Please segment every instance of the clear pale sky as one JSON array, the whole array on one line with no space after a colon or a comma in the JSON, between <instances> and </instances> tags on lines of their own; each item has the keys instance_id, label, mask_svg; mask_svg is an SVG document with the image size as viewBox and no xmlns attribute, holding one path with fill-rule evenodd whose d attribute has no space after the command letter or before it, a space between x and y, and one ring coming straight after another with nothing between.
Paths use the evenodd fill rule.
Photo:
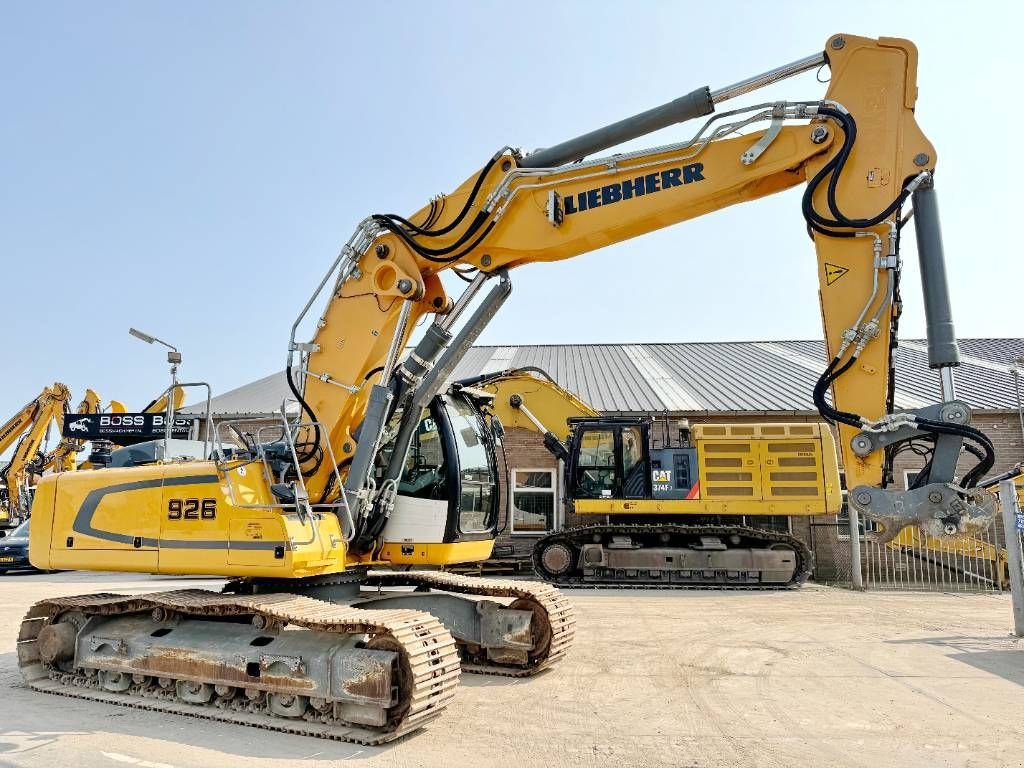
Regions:
<instances>
[{"instance_id":1,"label":"clear pale sky","mask_svg":"<svg viewBox=\"0 0 1024 768\"><path fill-rule=\"evenodd\" d=\"M1020 151L1015 131L1020 124L1020 3L752 3L438 2L245 2L5 3L0 14L0 248L5 359L0 378L0 421L56 378L71 385L76 402L86 385L139 409L167 384L163 351L127 336L131 324L175 343L184 353L183 377L209 380L217 393L283 368L290 323L358 220L373 212L412 213L432 195L450 190L506 143L528 149L549 145L707 85L713 89L820 50L831 33L910 37L920 48L918 120L938 149L940 199L957 328L962 336L1024 336L1020 312ZM514 295L480 341L495 344L817 338L820 334L813 249L805 234L797 191L734 208L564 263L516 270ZM907 238L903 336L920 336L924 330L912 238ZM770 98L815 99L825 92L810 73L770 90ZM686 124L647 139L648 145L678 140L695 130Z\"/></svg>"}]
</instances>

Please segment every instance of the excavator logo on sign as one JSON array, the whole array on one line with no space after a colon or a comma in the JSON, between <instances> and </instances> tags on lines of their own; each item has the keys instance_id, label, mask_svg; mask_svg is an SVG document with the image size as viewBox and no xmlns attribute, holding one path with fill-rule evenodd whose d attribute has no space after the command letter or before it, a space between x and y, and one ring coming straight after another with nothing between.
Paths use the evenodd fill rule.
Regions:
<instances>
[{"instance_id":1,"label":"excavator logo on sign","mask_svg":"<svg viewBox=\"0 0 1024 768\"><path fill-rule=\"evenodd\" d=\"M826 280L826 285L830 286L847 273L849 269L844 267L828 263L824 263L824 267Z\"/></svg>"}]
</instances>

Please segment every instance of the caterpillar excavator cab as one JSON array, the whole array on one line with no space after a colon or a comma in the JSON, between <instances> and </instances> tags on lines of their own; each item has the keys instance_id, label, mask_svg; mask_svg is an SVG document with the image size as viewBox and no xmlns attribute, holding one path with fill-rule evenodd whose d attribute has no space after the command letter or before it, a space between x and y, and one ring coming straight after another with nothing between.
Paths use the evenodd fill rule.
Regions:
<instances>
[{"instance_id":1,"label":"caterpillar excavator cab","mask_svg":"<svg viewBox=\"0 0 1024 768\"><path fill-rule=\"evenodd\" d=\"M277 438L257 439L237 454L225 447L204 460L157 460L143 465L54 475L40 480L33 510L30 557L38 567L219 575L231 578L228 592L178 591L140 596L97 595L47 599L32 607L20 631L18 656L26 683L40 690L202 716L369 743L393 740L440 715L452 695L461 669L526 676L557 662L573 643L573 608L555 587L538 583L465 578L434 571L379 571L389 565L438 567L488 558L494 538L466 531L486 527L488 483L474 435L483 434L454 404L444 407L465 466L436 465L437 481L419 472L404 482L449 498L427 499L401 494L407 458L423 417L463 356L511 291L510 271L521 265L566 259L722 208L806 183L801 209L815 248L829 361L812 395L824 419L838 424L852 506L893 531L915 524L942 535L986 525L995 512L995 498L976 484L995 460L991 441L970 425L970 409L955 397L952 369L959 361L948 298L934 184L936 153L915 120L917 50L908 40L835 35L811 56L713 91L706 86L655 109L530 154L504 146L450 194L435 198L410 217L380 213L361 220L292 324L284 374L302 416L293 419L284 406ZM931 366L939 371L943 400L925 408L896 412L892 402L892 353L899 313L900 244L906 204L912 202L922 268ZM824 97L758 104L715 113L721 103L799 73L828 66L832 74ZM907 492L884 487L889 454L901 443L926 436L935 444L926 482ZM703 127L685 141L603 157L594 154L679 122L704 117ZM461 297L449 297L439 275L448 269L469 282ZM978 465L957 479L955 462L965 444L978 456ZM410 354L400 356L420 322L432 317Z\"/></svg>"}]
</instances>

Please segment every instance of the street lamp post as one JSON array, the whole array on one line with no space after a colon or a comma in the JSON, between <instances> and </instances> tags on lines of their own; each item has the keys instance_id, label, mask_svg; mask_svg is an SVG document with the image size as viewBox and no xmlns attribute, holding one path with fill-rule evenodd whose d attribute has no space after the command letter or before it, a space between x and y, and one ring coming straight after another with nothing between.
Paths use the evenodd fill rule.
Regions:
<instances>
[{"instance_id":1,"label":"street lamp post","mask_svg":"<svg viewBox=\"0 0 1024 768\"><path fill-rule=\"evenodd\" d=\"M182 361L182 355L176 347L158 338L133 328L129 328L129 334L149 344L157 343L166 347L170 350L167 354L167 361L170 365L172 385L168 391L165 421L165 451L169 448L169 444L172 434L172 427L175 414L174 407L174 396L178 383L177 376L178 366Z\"/></svg>"}]
</instances>

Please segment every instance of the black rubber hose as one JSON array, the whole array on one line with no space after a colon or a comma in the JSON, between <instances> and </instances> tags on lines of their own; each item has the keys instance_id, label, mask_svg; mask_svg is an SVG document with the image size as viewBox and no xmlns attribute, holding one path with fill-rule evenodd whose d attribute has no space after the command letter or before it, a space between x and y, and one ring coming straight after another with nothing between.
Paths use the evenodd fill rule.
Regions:
<instances>
[{"instance_id":1,"label":"black rubber hose","mask_svg":"<svg viewBox=\"0 0 1024 768\"><path fill-rule=\"evenodd\" d=\"M379 224L400 237L414 251L428 260L444 263L456 260L461 256L445 258L430 258L446 256L462 247L480 228L487 221L488 215L485 211L480 211L468 227L453 244L439 248L428 248L416 241L403 228L387 218L379 215L371 217Z\"/></svg>"},{"instance_id":2,"label":"black rubber hose","mask_svg":"<svg viewBox=\"0 0 1024 768\"><path fill-rule=\"evenodd\" d=\"M861 427L861 419L858 415L848 412L840 411L828 405L825 399L825 395L832 383L848 370L857 360L857 356L852 356L847 362L836 370L839 358L834 358L818 380L813 391L813 401L821 416L831 423L839 422L850 426Z\"/></svg>"},{"instance_id":3,"label":"black rubber hose","mask_svg":"<svg viewBox=\"0 0 1024 768\"><path fill-rule=\"evenodd\" d=\"M980 478L991 469L995 462L995 451L994 446L989 437L976 428L966 425L953 424L928 419L918 418L916 423L924 429L941 434L949 434L963 437L981 445L985 457L963 477L962 484L965 488L974 487Z\"/></svg>"},{"instance_id":4,"label":"black rubber hose","mask_svg":"<svg viewBox=\"0 0 1024 768\"><path fill-rule=\"evenodd\" d=\"M299 457L300 464L308 461L314 457L316 450L319 446L321 436L317 418L315 413L299 391L292 376L290 363L286 370L286 377L289 388L300 404L300 406L308 415L313 425L314 433L314 437L311 443L313 447L309 453L306 453ZM316 469L320 466L318 460Z\"/></svg>"},{"instance_id":5,"label":"black rubber hose","mask_svg":"<svg viewBox=\"0 0 1024 768\"><path fill-rule=\"evenodd\" d=\"M839 208L836 196L836 192L839 179L852 150L857 134L856 122L852 116L828 107L820 107L819 114L831 117L842 125L844 132L844 139L840 150L819 171L808 184L802 199L802 211L809 226L815 231L827 236L848 237L854 233L836 232L834 228L859 229L869 228L880 223L902 206L909 194L905 187L900 193L882 212L868 219L852 219L844 215ZM813 206L813 196L827 175L828 176L827 201L829 208L835 219L828 219L817 212Z\"/></svg>"},{"instance_id":6,"label":"black rubber hose","mask_svg":"<svg viewBox=\"0 0 1024 768\"><path fill-rule=\"evenodd\" d=\"M552 384L558 384L544 369L534 366L526 366L524 367L507 369L491 373L487 373L465 378L452 382L454 385L465 386L472 386L506 376L524 373L537 373Z\"/></svg>"},{"instance_id":7,"label":"black rubber hose","mask_svg":"<svg viewBox=\"0 0 1024 768\"><path fill-rule=\"evenodd\" d=\"M486 177L493 166L502 155L502 152L498 152L490 159L478 175L473 188L462 209L456 217L447 225L437 230L426 229L427 223L422 227L416 225L404 218L395 214L383 214L379 216L401 224L410 232L420 236L433 237L444 235L451 231L463 220L473 204Z\"/></svg>"}]
</instances>

